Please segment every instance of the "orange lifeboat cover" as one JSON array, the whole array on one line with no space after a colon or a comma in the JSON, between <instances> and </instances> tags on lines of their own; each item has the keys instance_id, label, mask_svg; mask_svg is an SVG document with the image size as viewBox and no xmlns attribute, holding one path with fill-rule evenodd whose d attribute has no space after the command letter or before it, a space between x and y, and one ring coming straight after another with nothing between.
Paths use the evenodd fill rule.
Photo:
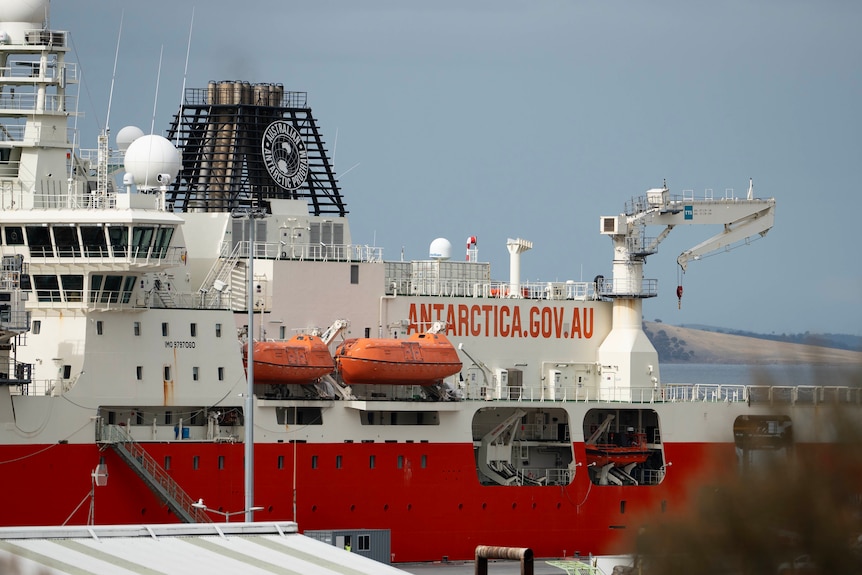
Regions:
<instances>
[{"instance_id":1,"label":"orange lifeboat cover","mask_svg":"<svg viewBox=\"0 0 862 575\"><path fill-rule=\"evenodd\" d=\"M285 341L263 341L254 343L254 383L279 384L308 383L334 371L335 364L328 348L319 337L307 334L298 334ZM243 348L243 361L247 368L247 343Z\"/></svg>"},{"instance_id":2,"label":"orange lifeboat cover","mask_svg":"<svg viewBox=\"0 0 862 575\"><path fill-rule=\"evenodd\" d=\"M343 381L348 384L384 384L431 385L461 370L462 364L454 347L445 335L437 333L421 333L412 335L404 340L384 338L362 338L345 340L336 350L336 364Z\"/></svg>"}]
</instances>

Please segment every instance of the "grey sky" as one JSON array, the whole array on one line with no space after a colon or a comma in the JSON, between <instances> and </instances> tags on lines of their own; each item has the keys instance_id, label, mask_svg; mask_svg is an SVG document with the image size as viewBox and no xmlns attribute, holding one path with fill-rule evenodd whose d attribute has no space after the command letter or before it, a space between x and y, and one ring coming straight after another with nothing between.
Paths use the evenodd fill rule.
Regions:
<instances>
[{"instance_id":1,"label":"grey sky","mask_svg":"<svg viewBox=\"0 0 862 575\"><path fill-rule=\"evenodd\" d=\"M159 78L155 131L163 134L179 104L192 10L195 14L187 86L202 88L212 79L283 83L288 90L306 91L339 170L355 242L384 246L386 259L424 259L433 238L448 237L460 259L468 236L477 235L480 259L492 263L495 279L508 279L507 237L532 239L535 248L521 257L524 280L561 281L611 275L612 243L598 232L599 216L620 213L626 200L666 181L673 193L711 188L718 197L727 187L744 197L751 176L757 196L777 198L776 226L763 241L689 265L681 311L676 307L677 254L719 230L702 226L675 230L646 265L646 277L659 279L660 297L645 301L645 317L672 323L696 323L765 332L836 332L862 334L862 258L857 247L862 155L862 43L858 33L862 4L854 1L806 2L795 0L704 2L676 1L440 1L430 2L333 0L309 2L250 0L235 2L66 0L52 2L52 28L70 30L85 76L81 100L83 146L94 147L97 130L104 123L120 19L124 20L111 118L112 134L132 123L149 132Z\"/></svg>"}]
</instances>

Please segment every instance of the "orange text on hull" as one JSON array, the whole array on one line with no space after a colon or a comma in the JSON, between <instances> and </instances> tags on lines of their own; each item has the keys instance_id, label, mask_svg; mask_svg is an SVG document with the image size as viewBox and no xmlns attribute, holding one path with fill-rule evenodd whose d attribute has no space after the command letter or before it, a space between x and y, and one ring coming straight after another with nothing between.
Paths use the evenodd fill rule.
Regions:
<instances>
[{"instance_id":1,"label":"orange text on hull","mask_svg":"<svg viewBox=\"0 0 862 575\"><path fill-rule=\"evenodd\" d=\"M590 307L574 307L547 305L541 306L537 305L523 306L515 304L451 304L441 303L419 304L411 303L409 309L409 320L408 333L422 332L427 329L435 322L442 321L446 322L448 335L460 337L470 336L479 337L565 339L591 339L594 332L594 309Z\"/></svg>"}]
</instances>

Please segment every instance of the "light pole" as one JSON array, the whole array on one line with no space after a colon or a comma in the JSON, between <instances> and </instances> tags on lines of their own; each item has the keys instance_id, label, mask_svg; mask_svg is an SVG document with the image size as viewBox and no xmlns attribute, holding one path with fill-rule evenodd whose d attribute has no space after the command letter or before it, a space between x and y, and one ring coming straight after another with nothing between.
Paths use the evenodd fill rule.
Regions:
<instances>
[{"instance_id":1,"label":"light pole","mask_svg":"<svg viewBox=\"0 0 862 575\"><path fill-rule=\"evenodd\" d=\"M267 214L263 210L255 208L235 209L230 215L234 218L247 218L249 222L250 236L248 263L247 307L248 313L247 346L247 385L245 401L245 463L244 467L245 507L246 522L252 522L254 511L260 509L253 507L254 497L254 445L253 388L254 374L253 359L254 289L254 278L253 267L256 224L255 220L264 218Z\"/></svg>"},{"instance_id":2,"label":"light pole","mask_svg":"<svg viewBox=\"0 0 862 575\"><path fill-rule=\"evenodd\" d=\"M227 512L215 509L209 508L205 505L203 499L200 499L191 505L193 507L207 512L221 514L225 519L226 523L230 522L230 517L233 516L244 514L251 512L263 510L263 507L251 507L244 510L232 512Z\"/></svg>"}]
</instances>

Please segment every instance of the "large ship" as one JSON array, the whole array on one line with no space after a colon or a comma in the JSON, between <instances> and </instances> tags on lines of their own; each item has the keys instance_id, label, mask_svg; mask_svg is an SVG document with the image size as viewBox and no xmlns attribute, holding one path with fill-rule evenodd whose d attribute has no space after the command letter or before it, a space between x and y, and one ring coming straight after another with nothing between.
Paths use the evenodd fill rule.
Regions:
<instances>
[{"instance_id":1,"label":"large ship","mask_svg":"<svg viewBox=\"0 0 862 575\"><path fill-rule=\"evenodd\" d=\"M597 231L611 240L614 274L589 281L523 281L519 260L533 245L522 237L506 242L511 261L505 279L495 279L470 236L464 259L453 257L450 241L432 238L427 260L387 261L379 248L353 243L341 189L305 93L270 84L221 81L188 90L164 137L130 127L101 133L95 151L78 150L70 125L79 70L70 60L67 33L46 27L47 0L7 1L0 8L0 465L5 486L0 495L0 525L125 524L229 519L240 512L257 520L295 520L301 530L389 529L394 561L470 558L477 544L530 547L538 557L624 553L641 517L685 510L692 484L717 472L820 446L825 400L860 406L858 389L664 384L654 348L642 330L642 302L658 294L656 281L644 278L643 264L676 225L713 225L718 233L679 256L679 264L770 230L776 201L728 191L719 197L672 194L665 184L648 191L616 215L601 217Z\"/></svg>"}]
</instances>

